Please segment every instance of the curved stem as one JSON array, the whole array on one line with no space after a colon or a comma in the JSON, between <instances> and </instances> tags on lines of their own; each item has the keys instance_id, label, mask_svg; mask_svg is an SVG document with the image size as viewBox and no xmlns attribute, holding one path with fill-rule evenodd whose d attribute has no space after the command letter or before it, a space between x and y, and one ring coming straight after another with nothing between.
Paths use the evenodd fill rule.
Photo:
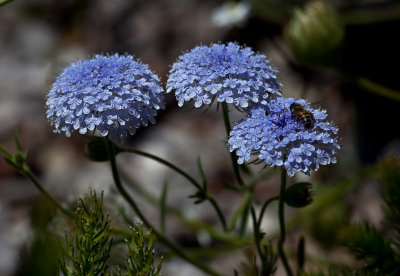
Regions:
<instances>
[{"instance_id":1,"label":"curved stem","mask_svg":"<svg viewBox=\"0 0 400 276\"><path fill-rule=\"evenodd\" d=\"M279 199L281 197L277 196L274 196L276 197L273 197L267 200L263 205L260 212L258 221L257 222L257 228L259 229L261 225L262 219L265 211L269 204L274 201Z\"/></svg>"},{"instance_id":2,"label":"curved stem","mask_svg":"<svg viewBox=\"0 0 400 276\"><path fill-rule=\"evenodd\" d=\"M0 1L0 6L2 6L8 3L14 1L12 0L2 0L4 1Z\"/></svg>"},{"instance_id":3,"label":"curved stem","mask_svg":"<svg viewBox=\"0 0 400 276\"><path fill-rule=\"evenodd\" d=\"M200 184L192 177L188 174L173 164L159 157L149 153L134 149L122 148L118 148L123 152L128 152L137 154L154 160L165 165L178 173L188 180L191 183L198 189L201 190L202 188Z\"/></svg>"},{"instance_id":4,"label":"curved stem","mask_svg":"<svg viewBox=\"0 0 400 276\"><path fill-rule=\"evenodd\" d=\"M263 171L253 176L246 181L244 186L250 189L255 186L258 181L262 179L266 179L273 175L277 173L277 170L273 169L263 169Z\"/></svg>"},{"instance_id":5,"label":"curved stem","mask_svg":"<svg viewBox=\"0 0 400 276\"><path fill-rule=\"evenodd\" d=\"M241 218L239 232L241 238L243 238L245 236L247 225L248 220L251 206L252 194L251 197L248 203L244 207L244 209L241 215Z\"/></svg>"},{"instance_id":6,"label":"curved stem","mask_svg":"<svg viewBox=\"0 0 400 276\"><path fill-rule=\"evenodd\" d=\"M283 245L286 237L285 227L284 214L284 202L286 187L286 177L287 173L286 170L282 166L281 171L281 184L280 188L279 205L279 210L278 210L280 229L280 235L278 243L278 252L282 261L283 264L288 276L293 276L293 274L288 263L285 253L283 249Z\"/></svg>"},{"instance_id":7,"label":"curved stem","mask_svg":"<svg viewBox=\"0 0 400 276\"><path fill-rule=\"evenodd\" d=\"M321 67L315 66L317 67L310 67L310 69L331 70L336 73L342 77L346 80L361 88L365 89L366 91L382 97L388 98L393 100L400 101L400 91L392 89L377 83L365 77L357 75L353 73L348 72L343 68L333 66L327 67Z\"/></svg>"},{"instance_id":8,"label":"curved stem","mask_svg":"<svg viewBox=\"0 0 400 276\"><path fill-rule=\"evenodd\" d=\"M364 77L359 77L354 79L355 83L361 87L366 89L378 95L398 101L400 101L400 92L396 90L391 89L376 83Z\"/></svg>"},{"instance_id":9,"label":"curved stem","mask_svg":"<svg viewBox=\"0 0 400 276\"><path fill-rule=\"evenodd\" d=\"M229 115L228 108L226 103L222 103L222 110L225 127L226 131L227 139L229 139L230 131L231 133L231 125ZM230 155L232 163L234 174L237 181L240 186L244 186L244 183L240 175L239 168L234 152L230 152Z\"/></svg>"},{"instance_id":10,"label":"curved stem","mask_svg":"<svg viewBox=\"0 0 400 276\"><path fill-rule=\"evenodd\" d=\"M239 207L236 211L230 223L228 228L230 232L233 228L234 228L239 218L243 213L248 205L252 197L249 193L246 193L245 197Z\"/></svg>"},{"instance_id":11,"label":"curved stem","mask_svg":"<svg viewBox=\"0 0 400 276\"><path fill-rule=\"evenodd\" d=\"M258 224L257 221L255 211L252 205L251 208L251 215L253 223L253 236L255 245L263 266L264 268L265 257L261 249L260 244L261 237L260 236L259 227L256 225Z\"/></svg>"},{"instance_id":12,"label":"curved stem","mask_svg":"<svg viewBox=\"0 0 400 276\"><path fill-rule=\"evenodd\" d=\"M228 230L225 218L220 208L214 198L210 196L207 196L207 198L216 211L219 218L223 227L224 231L228 231Z\"/></svg>"},{"instance_id":13,"label":"curved stem","mask_svg":"<svg viewBox=\"0 0 400 276\"><path fill-rule=\"evenodd\" d=\"M363 89L368 92L372 93L379 96L398 101L400 101L400 91L389 88L381 84L376 83L368 78L348 72L343 68L335 66L326 66L328 67L320 66L310 66L306 68L317 70L324 70L333 71L346 80Z\"/></svg>"},{"instance_id":14,"label":"curved stem","mask_svg":"<svg viewBox=\"0 0 400 276\"><path fill-rule=\"evenodd\" d=\"M63 213L73 219L75 219L75 214L71 211L65 208L47 191L34 176L31 172L28 167L27 167L20 171L37 187L37 188L40 192L54 204L55 204L58 209ZM118 228L112 227L111 230L112 233L117 234L124 236L130 237L131 233L127 231Z\"/></svg>"},{"instance_id":15,"label":"curved stem","mask_svg":"<svg viewBox=\"0 0 400 276\"><path fill-rule=\"evenodd\" d=\"M180 257L198 268L209 275L219 276L221 275L211 269L205 265L199 262L195 259L187 255L179 248L171 242L168 238L158 231L152 225L143 214L133 199L128 193L123 186L120 180L116 164L115 153L115 146L106 138L107 146L107 150L109 155L113 178L117 189L124 198L134 210L146 226L152 230L159 240L171 249L174 253Z\"/></svg>"},{"instance_id":16,"label":"curved stem","mask_svg":"<svg viewBox=\"0 0 400 276\"><path fill-rule=\"evenodd\" d=\"M165 165L178 173L188 180L191 183L199 190L203 189L201 185L195 179L185 172L170 162L159 157L149 153L134 149L122 148L118 148L119 150L123 152L127 152L137 154L154 160ZM209 196L208 195L206 199L211 203L211 204L214 208L220 220L224 230L227 231L227 228L226 221L221 210L219 206L213 197Z\"/></svg>"},{"instance_id":17,"label":"curved stem","mask_svg":"<svg viewBox=\"0 0 400 276\"><path fill-rule=\"evenodd\" d=\"M26 167L20 171L36 186L36 187L40 192L54 204L55 204L57 208L58 208L66 215L72 218L76 217L75 216L74 213L67 209L62 206L48 191L44 189L44 188L34 176L31 172L30 169L25 166Z\"/></svg>"},{"instance_id":18,"label":"curved stem","mask_svg":"<svg viewBox=\"0 0 400 276\"><path fill-rule=\"evenodd\" d=\"M212 227L211 226L200 221L194 220L189 219L183 215L179 210L174 208L170 206L166 206L166 211L180 222L195 231L205 231L213 238L233 245L234 244L238 246L243 245L249 242L248 239L246 242L244 239L240 240L239 236L232 233L227 234ZM142 197L154 206L159 206L158 198L156 197L142 186L132 181L128 175L122 170L120 172L120 177Z\"/></svg>"},{"instance_id":19,"label":"curved stem","mask_svg":"<svg viewBox=\"0 0 400 276\"><path fill-rule=\"evenodd\" d=\"M356 7L358 8L346 10L340 12L339 16L344 25L353 25L370 24L392 20L400 19L400 5L397 3L393 3L388 5L377 6L371 5L372 6L364 5L360 5Z\"/></svg>"}]
</instances>

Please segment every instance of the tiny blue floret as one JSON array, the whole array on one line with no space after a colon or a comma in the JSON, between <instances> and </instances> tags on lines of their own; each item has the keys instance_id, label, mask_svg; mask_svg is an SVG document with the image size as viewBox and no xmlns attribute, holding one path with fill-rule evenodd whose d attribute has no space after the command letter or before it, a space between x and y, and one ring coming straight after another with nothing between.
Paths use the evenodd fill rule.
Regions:
<instances>
[{"instance_id":1,"label":"tiny blue floret","mask_svg":"<svg viewBox=\"0 0 400 276\"><path fill-rule=\"evenodd\" d=\"M231 152L235 151L238 158L238 163L242 164L252 159L257 159L262 161L269 167L282 166L286 169L289 176L293 176L297 172L302 172L308 175L313 171L318 170L320 165L325 165L336 162L335 154L339 147L337 134L339 129L326 120L327 114L325 110L317 109L312 109L307 101L301 99L295 100L292 98L277 98L271 100L268 106L255 105L250 109L248 117L239 121L232 130L228 141L228 145ZM312 115L315 121L311 127L307 127L291 113L290 108L292 103L300 104L308 112Z\"/></svg>"},{"instance_id":2,"label":"tiny blue floret","mask_svg":"<svg viewBox=\"0 0 400 276\"><path fill-rule=\"evenodd\" d=\"M111 140L118 141L129 134L133 135L138 127L145 126L149 123L155 123L155 117L159 109L164 108L163 102L164 98L163 91L159 84L159 78L149 70L148 66L136 61L129 55L125 56L116 54L111 56L97 55L92 59L75 62L66 67L53 84L46 101L47 117L53 127L54 132L59 133L64 132L69 137L73 131L79 131L80 135L89 132L102 136L108 136Z\"/></svg>"},{"instance_id":3,"label":"tiny blue floret","mask_svg":"<svg viewBox=\"0 0 400 276\"><path fill-rule=\"evenodd\" d=\"M230 43L226 44L213 44L210 46L199 46L180 56L176 62L172 66L167 83L167 93L174 90L179 106L183 106L184 102L193 101L196 108L206 105L210 105L213 101L229 103L242 108L247 108L250 104L255 103L266 105L270 94L280 95L280 84L277 79L276 75L277 71L269 65L269 62L265 56L261 54L257 54L248 47L244 48L235 43Z\"/></svg>"}]
</instances>

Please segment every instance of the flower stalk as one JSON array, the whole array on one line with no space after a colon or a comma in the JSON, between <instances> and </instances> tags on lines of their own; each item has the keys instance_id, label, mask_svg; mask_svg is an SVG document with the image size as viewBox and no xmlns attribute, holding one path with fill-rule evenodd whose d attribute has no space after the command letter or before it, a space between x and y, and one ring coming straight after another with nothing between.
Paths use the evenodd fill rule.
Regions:
<instances>
[{"instance_id":1,"label":"flower stalk","mask_svg":"<svg viewBox=\"0 0 400 276\"><path fill-rule=\"evenodd\" d=\"M232 164L234 175L237 182L240 186L244 186L244 183L241 177L239 170L239 166L237 162L237 159L234 153L235 152L230 152L230 156ZM229 138L232 128L231 129L231 124L229 116L229 112L228 107L226 103L222 103L222 110L225 128L226 129L227 139Z\"/></svg>"},{"instance_id":2,"label":"flower stalk","mask_svg":"<svg viewBox=\"0 0 400 276\"><path fill-rule=\"evenodd\" d=\"M209 275L219 276L221 275L213 270L202 263L193 258L189 256L183 251L175 245L165 236L161 232L157 231L144 215L136 203L123 186L120 180L116 163L115 154L115 146L111 141L107 139L107 149L108 151L113 178L117 189L123 197L129 204L134 210L143 222L148 228L152 229L154 233L160 241L170 248L175 254L198 268Z\"/></svg>"},{"instance_id":3,"label":"flower stalk","mask_svg":"<svg viewBox=\"0 0 400 276\"><path fill-rule=\"evenodd\" d=\"M281 169L281 183L280 187L279 206L278 211L280 230L280 235L278 243L278 252L281 259L283 265L288 276L293 276L293 274L288 263L287 258L283 249L283 245L285 241L286 237L285 223L284 216L284 206L285 200L284 202L286 187L286 182L287 174L286 169L282 168Z\"/></svg>"},{"instance_id":4,"label":"flower stalk","mask_svg":"<svg viewBox=\"0 0 400 276\"><path fill-rule=\"evenodd\" d=\"M168 161L152 154L138 150L134 149L122 148L118 147L119 151L126 152L137 154L148 158L158 162L168 167L176 172L188 180L191 184L195 186L198 191L195 195L202 195L201 201L208 200L215 210L221 222L224 232L228 229L225 218L218 204L212 196L208 192L204 185L203 186L191 176L175 165Z\"/></svg>"},{"instance_id":5,"label":"flower stalk","mask_svg":"<svg viewBox=\"0 0 400 276\"><path fill-rule=\"evenodd\" d=\"M41 193L46 197L63 213L71 218L73 218L75 217L74 213L69 210L65 208L43 187L40 183L34 176L31 172L29 168L25 166L26 167L22 170L21 171L24 175L26 177L30 180Z\"/></svg>"}]
</instances>

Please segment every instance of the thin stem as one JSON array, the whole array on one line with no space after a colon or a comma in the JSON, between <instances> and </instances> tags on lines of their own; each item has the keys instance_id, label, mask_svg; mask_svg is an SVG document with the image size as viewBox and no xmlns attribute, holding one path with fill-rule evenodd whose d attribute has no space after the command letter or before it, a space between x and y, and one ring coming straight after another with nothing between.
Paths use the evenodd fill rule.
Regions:
<instances>
[{"instance_id":1,"label":"thin stem","mask_svg":"<svg viewBox=\"0 0 400 276\"><path fill-rule=\"evenodd\" d=\"M285 269L287 273L287 275L292 276L293 276L293 274L288 263L285 253L283 249L283 245L286 237L285 227L284 214L284 202L286 187L286 177L287 173L286 170L282 166L281 171L281 184L280 188L279 205L279 210L278 210L280 229L280 235L278 243L278 251Z\"/></svg>"},{"instance_id":2,"label":"thin stem","mask_svg":"<svg viewBox=\"0 0 400 276\"><path fill-rule=\"evenodd\" d=\"M267 200L263 205L260 212L258 221L257 222L257 228L259 229L261 225L262 219L265 211L269 204L274 201L279 199L281 197L277 196L274 196L276 197L273 197Z\"/></svg>"},{"instance_id":3,"label":"thin stem","mask_svg":"<svg viewBox=\"0 0 400 276\"><path fill-rule=\"evenodd\" d=\"M252 246L254 241L249 239L247 242L241 245L240 244L236 245L225 245L209 247L197 247L189 248L185 249L185 252L190 253L190 255L195 257L198 258L212 258L220 255L227 254L231 254L231 253L242 249L247 246ZM167 259L168 258L168 254L166 254Z\"/></svg>"},{"instance_id":4,"label":"thin stem","mask_svg":"<svg viewBox=\"0 0 400 276\"><path fill-rule=\"evenodd\" d=\"M249 203L252 197L249 193L247 193L241 204L235 213L230 223L228 228L230 232L233 228L234 228L237 222L237 221L242 214L245 210Z\"/></svg>"},{"instance_id":5,"label":"thin stem","mask_svg":"<svg viewBox=\"0 0 400 276\"><path fill-rule=\"evenodd\" d=\"M72 218L76 217L75 216L74 213L69 210L65 208L48 192L44 188L34 176L28 167L24 166L24 167L21 171L36 187L39 191L53 203L58 208L66 215Z\"/></svg>"},{"instance_id":6,"label":"thin stem","mask_svg":"<svg viewBox=\"0 0 400 276\"><path fill-rule=\"evenodd\" d=\"M28 167L25 167L21 172L35 185L40 192L54 204L55 204L58 209L63 213L73 219L75 219L75 214L71 211L65 208L47 191L33 175ZM127 231L118 228L112 227L111 229L112 233L117 234L123 235L124 236L131 236L131 233Z\"/></svg>"},{"instance_id":7,"label":"thin stem","mask_svg":"<svg viewBox=\"0 0 400 276\"><path fill-rule=\"evenodd\" d=\"M197 160L198 167L200 174L202 178L203 186L203 191L206 195L206 199L209 200L209 201L216 211L225 232L226 230L227 232L227 226L225 218L219 206L216 201L209 192L208 189L208 182L204 171L202 166L200 156L199 156Z\"/></svg>"},{"instance_id":8,"label":"thin stem","mask_svg":"<svg viewBox=\"0 0 400 276\"><path fill-rule=\"evenodd\" d=\"M230 244L234 244L238 246L247 244L251 241L242 239L240 239L239 236L232 233L227 234L212 227L208 224L206 224L200 221L194 220L189 219L185 216L177 209L167 205L166 207L166 211L180 222L195 231L205 231L213 238ZM141 196L154 206L158 206L159 204L158 199L150 191L146 190L143 186L136 183L121 169L120 174L121 178Z\"/></svg>"},{"instance_id":9,"label":"thin stem","mask_svg":"<svg viewBox=\"0 0 400 276\"><path fill-rule=\"evenodd\" d=\"M261 249L260 244L260 239L261 239L258 225L254 208L251 205L251 215L253 223L253 232L254 242L258 253L263 266L264 268L265 257Z\"/></svg>"},{"instance_id":10,"label":"thin stem","mask_svg":"<svg viewBox=\"0 0 400 276\"><path fill-rule=\"evenodd\" d=\"M228 108L226 103L222 103L222 110L225 127L226 131L227 139L229 139L229 137L231 130L231 125L229 115ZM244 186L244 183L240 175L239 168L234 152L230 152L230 155L234 172L235 177L237 181L240 186Z\"/></svg>"},{"instance_id":11,"label":"thin stem","mask_svg":"<svg viewBox=\"0 0 400 276\"><path fill-rule=\"evenodd\" d=\"M149 153L134 149L122 148L118 148L123 152L128 152L137 154L154 160L165 165L178 173L188 180L191 183L198 189L201 191L202 187L195 179L185 172L173 164L159 157Z\"/></svg>"},{"instance_id":12,"label":"thin stem","mask_svg":"<svg viewBox=\"0 0 400 276\"><path fill-rule=\"evenodd\" d=\"M249 201L247 205L245 207L241 217L239 232L241 238L243 238L245 234L247 226L248 219L250 211L251 204L249 203L252 201Z\"/></svg>"},{"instance_id":13,"label":"thin stem","mask_svg":"<svg viewBox=\"0 0 400 276\"><path fill-rule=\"evenodd\" d=\"M305 257L305 241L304 236L302 236L299 241L298 246L297 254L298 260L298 264L297 275L300 276L302 275L303 267L304 269Z\"/></svg>"},{"instance_id":14,"label":"thin stem","mask_svg":"<svg viewBox=\"0 0 400 276\"><path fill-rule=\"evenodd\" d=\"M366 91L382 97L388 98L393 100L400 101L400 91L392 89L377 83L365 77L359 76L352 73L347 72L342 68L332 67L327 68L330 69L337 73L337 74L361 88L365 89ZM316 67L316 69L322 69L324 68Z\"/></svg>"},{"instance_id":15,"label":"thin stem","mask_svg":"<svg viewBox=\"0 0 400 276\"><path fill-rule=\"evenodd\" d=\"M388 5L377 6L371 5L372 6L364 5L359 5L356 9L352 9L341 11L339 16L344 25L352 25L371 24L379 22L386 22L390 20L395 20L400 18L400 5L397 3L393 3Z\"/></svg>"},{"instance_id":16,"label":"thin stem","mask_svg":"<svg viewBox=\"0 0 400 276\"><path fill-rule=\"evenodd\" d=\"M166 204L168 187L168 183L169 182L165 181L162 192L159 205L160 209L160 225L161 231L164 235L165 233L165 224L166 208Z\"/></svg>"},{"instance_id":17,"label":"thin stem","mask_svg":"<svg viewBox=\"0 0 400 276\"><path fill-rule=\"evenodd\" d=\"M158 231L152 225L143 214L133 199L128 193L123 186L120 180L118 173L115 156L115 146L106 138L107 144L107 148L110 159L111 168L113 177L116 187L120 193L129 204L134 210L146 226L152 230L159 240L171 249L174 253L180 257L198 268L209 275L219 276L221 275L211 269L205 265L199 262L195 259L187 255L179 248L171 242L168 238Z\"/></svg>"},{"instance_id":18,"label":"thin stem","mask_svg":"<svg viewBox=\"0 0 400 276\"><path fill-rule=\"evenodd\" d=\"M210 196L207 196L207 198L216 211L219 218L223 227L224 231L228 231L228 230L225 218L220 208L214 198Z\"/></svg>"},{"instance_id":19,"label":"thin stem","mask_svg":"<svg viewBox=\"0 0 400 276\"><path fill-rule=\"evenodd\" d=\"M170 162L159 157L149 153L134 149L122 148L118 148L123 152L127 152L137 154L154 160L165 165L184 177L185 178L197 188L198 190L202 190L203 186L196 181L195 179L185 172ZM227 231L227 228L226 221L221 210L219 206L213 197L207 195L207 199L211 204L214 208L220 220L223 227L224 231Z\"/></svg>"},{"instance_id":20,"label":"thin stem","mask_svg":"<svg viewBox=\"0 0 400 276\"><path fill-rule=\"evenodd\" d=\"M248 180L246 181L244 186L250 189L255 186L258 181L262 179L266 179L273 175L277 173L277 170L269 168L270 169L264 169L262 172L255 175Z\"/></svg>"},{"instance_id":21,"label":"thin stem","mask_svg":"<svg viewBox=\"0 0 400 276\"><path fill-rule=\"evenodd\" d=\"M385 97L393 100L400 101L400 91L394 90L374 82L364 77L353 77L349 79L359 86L367 90L383 97Z\"/></svg>"},{"instance_id":22,"label":"thin stem","mask_svg":"<svg viewBox=\"0 0 400 276\"><path fill-rule=\"evenodd\" d=\"M2 0L4 1L0 1L0 6L2 6L8 3L14 1L12 0Z\"/></svg>"}]
</instances>

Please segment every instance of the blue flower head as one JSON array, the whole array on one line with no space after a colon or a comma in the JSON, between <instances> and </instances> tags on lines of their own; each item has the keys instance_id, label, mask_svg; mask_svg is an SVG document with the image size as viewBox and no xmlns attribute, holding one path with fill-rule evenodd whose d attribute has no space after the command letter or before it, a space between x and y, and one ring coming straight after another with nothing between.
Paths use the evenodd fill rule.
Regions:
<instances>
[{"instance_id":1,"label":"blue flower head","mask_svg":"<svg viewBox=\"0 0 400 276\"><path fill-rule=\"evenodd\" d=\"M327 114L325 110L317 109L312 109L307 101L301 99L296 101L292 98L277 98L271 100L268 106L255 105L249 112L248 117L241 120L237 123L231 132L228 143L231 152L236 151L239 165L252 159L262 160L268 166L282 166L286 169L289 176L293 176L297 172L302 172L308 175L313 171L317 171L320 165L325 165L336 162L335 154L337 149L340 149L337 136L338 128L326 120ZM293 103L299 104L304 110L300 113L291 111L290 108ZM313 119L312 124L306 125L302 119L306 116L312 116Z\"/></svg>"},{"instance_id":2,"label":"blue flower head","mask_svg":"<svg viewBox=\"0 0 400 276\"><path fill-rule=\"evenodd\" d=\"M270 94L280 95L280 84L277 79L276 75L277 71L270 66L268 61L264 55L255 53L248 47L244 48L235 43L227 44L214 44L210 46L199 46L180 56L171 68L169 77L167 83L167 94L175 89L175 94L178 101L178 105L182 106L184 102L193 101L196 108L211 104L215 99L219 102L225 102L241 108L246 108L252 103L267 104L267 100Z\"/></svg>"},{"instance_id":3,"label":"blue flower head","mask_svg":"<svg viewBox=\"0 0 400 276\"><path fill-rule=\"evenodd\" d=\"M154 123L157 110L164 107L163 101L164 97L163 90L159 85L159 78L149 70L148 66L135 61L131 55L124 56L117 54L110 56L97 55L91 59L73 63L64 69L53 84L46 100L47 116L56 133L64 132L69 137L76 129L81 135L90 132L103 136L109 136L111 140L118 141L129 133L133 135L139 126L147 126L149 122Z\"/></svg>"}]
</instances>

